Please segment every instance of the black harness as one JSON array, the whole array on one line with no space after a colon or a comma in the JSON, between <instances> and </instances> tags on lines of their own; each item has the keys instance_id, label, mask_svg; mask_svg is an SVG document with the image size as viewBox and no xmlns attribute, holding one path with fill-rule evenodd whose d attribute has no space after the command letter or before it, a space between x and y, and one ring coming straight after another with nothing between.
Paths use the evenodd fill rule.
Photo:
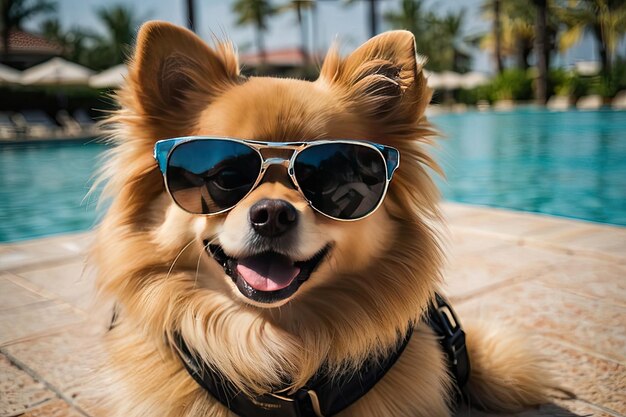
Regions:
<instances>
[{"instance_id":1,"label":"black harness","mask_svg":"<svg viewBox=\"0 0 626 417\"><path fill-rule=\"evenodd\" d=\"M336 376L331 379L321 370L303 387L294 392L290 392L289 388L276 390L271 393L252 398L240 392L224 376L201 361L189 348L180 336L175 338L177 350L187 371L199 385L225 406L240 417L327 417L335 415L355 402L369 391L386 373L392 367L403 352L413 333L412 325L391 355L381 361L367 362L357 371ZM458 399L462 397L463 389L469 377L470 365L465 342L465 335L452 308L442 296L437 293L423 319L435 333L446 356L450 374L454 380L458 395Z\"/></svg>"}]
</instances>

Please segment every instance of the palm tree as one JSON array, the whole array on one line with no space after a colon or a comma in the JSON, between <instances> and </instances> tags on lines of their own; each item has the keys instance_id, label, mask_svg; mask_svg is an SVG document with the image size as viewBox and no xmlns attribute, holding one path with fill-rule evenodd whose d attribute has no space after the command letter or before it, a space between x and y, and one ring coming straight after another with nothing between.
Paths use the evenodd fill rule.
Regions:
<instances>
[{"instance_id":1,"label":"palm tree","mask_svg":"<svg viewBox=\"0 0 626 417\"><path fill-rule=\"evenodd\" d=\"M538 103L544 105L547 101L548 71L548 41L547 18L547 0L533 0L535 7L535 33L534 48L537 61L538 77L535 84L535 98Z\"/></svg>"},{"instance_id":2,"label":"palm tree","mask_svg":"<svg viewBox=\"0 0 626 417\"><path fill-rule=\"evenodd\" d=\"M40 26L42 35L46 38L50 40L55 42L62 46L64 56L72 46L67 43L67 34L63 30L60 22L58 18L52 18L44 21Z\"/></svg>"},{"instance_id":3,"label":"palm tree","mask_svg":"<svg viewBox=\"0 0 626 417\"><path fill-rule=\"evenodd\" d=\"M400 29L400 28L411 31L418 37L420 26L425 20L426 14L423 8L423 4L421 0L402 0L400 10L398 11L390 11L385 14L384 18L392 27Z\"/></svg>"},{"instance_id":4,"label":"palm tree","mask_svg":"<svg viewBox=\"0 0 626 417\"><path fill-rule=\"evenodd\" d=\"M428 57L427 67L431 70L436 71L447 70L464 71L468 69L467 55L462 52L466 43L462 35L464 24L465 12L463 8L457 13L450 13L442 18L431 11L424 8L424 2L420 0L402 0L401 7L398 11L390 11L385 14L385 19L393 28L409 30L414 34L418 52Z\"/></svg>"},{"instance_id":5,"label":"palm tree","mask_svg":"<svg viewBox=\"0 0 626 417\"><path fill-rule=\"evenodd\" d=\"M402 0L400 6L400 10L390 10L385 13L384 18L390 25L393 29L402 29L407 30L413 33L415 37L417 51L426 56L430 56L428 49L428 42L426 42L426 36L427 32L424 30L419 30L419 28L424 26L426 21L426 13L422 0Z\"/></svg>"},{"instance_id":6,"label":"palm tree","mask_svg":"<svg viewBox=\"0 0 626 417\"><path fill-rule=\"evenodd\" d=\"M520 0L505 2L498 0L487 0L482 4L483 13L486 19L493 21L492 31L478 38L481 48L493 51L497 73L501 73L504 68L503 58L515 57L517 66L521 69L528 69L528 58L533 48L534 31L533 27L534 21L534 15L528 0Z\"/></svg>"},{"instance_id":7,"label":"palm tree","mask_svg":"<svg viewBox=\"0 0 626 417\"><path fill-rule=\"evenodd\" d=\"M370 37L375 37L378 33L378 23L377 0L368 0L369 6L368 10L369 10Z\"/></svg>"},{"instance_id":8,"label":"palm tree","mask_svg":"<svg viewBox=\"0 0 626 417\"><path fill-rule=\"evenodd\" d=\"M92 35L79 28L75 28L68 31L64 31L58 19L54 18L43 21L40 27L44 37L53 41L62 46L63 50L63 56L71 61L90 66L87 58L89 41L94 39Z\"/></svg>"},{"instance_id":9,"label":"palm tree","mask_svg":"<svg viewBox=\"0 0 626 417\"><path fill-rule=\"evenodd\" d=\"M451 55L449 58L449 68L457 72L464 72L469 70L467 61L468 55L462 51L467 49L466 43L463 37L464 20L466 15L466 10L462 7L456 14L452 12L448 13L445 17L438 22L440 28L441 38L444 43L442 52L447 52Z\"/></svg>"},{"instance_id":10,"label":"palm tree","mask_svg":"<svg viewBox=\"0 0 626 417\"><path fill-rule=\"evenodd\" d=\"M18 30L22 29L23 23L28 20L38 15L50 14L56 10L56 5L48 0L2 0L1 7L1 12L0 23L3 41L3 52L5 56L9 54L9 39L11 30Z\"/></svg>"},{"instance_id":11,"label":"palm tree","mask_svg":"<svg viewBox=\"0 0 626 417\"><path fill-rule=\"evenodd\" d=\"M98 69L104 69L122 63L126 60L130 48L134 41L134 37L142 19L136 18L133 9L120 5L116 5L109 8L99 8L96 13L106 29L107 34L105 36L95 35L89 35L92 37L94 46L89 52L88 60L91 67Z\"/></svg>"},{"instance_id":12,"label":"palm tree","mask_svg":"<svg viewBox=\"0 0 626 417\"><path fill-rule=\"evenodd\" d=\"M501 5L500 0L492 0L493 12L493 25L494 47L494 55L496 63L497 72L502 74L503 68L501 42L501 26L500 28L501 15L500 11Z\"/></svg>"},{"instance_id":13,"label":"palm tree","mask_svg":"<svg viewBox=\"0 0 626 417\"><path fill-rule=\"evenodd\" d=\"M439 40L439 36L433 32L438 21L437 17L431 12L425 9L423 0L402 0L399 10L390 10L384 15L384 19L389 23L392 28L408 30L414 34L418 52L429 58L428 65L429 69L433 70L437 70L441 69L441 65L442 55L438 53L437 48L433 43Z\"/></svg>"},{"instance_id":14,"label":"palm tree","mask_svg":"<svg viewBox=\"0 0 626 417\"><path fill-rule=\"evenodd\" d=\"M561 9L560 17L567 27L560 39L561 49L567 49L577 43L585 32L592 33L599 47L602 66L602 73L607 79L611 67L612 56L621 38L626 32L626 3L622 0L587 0L578 1L574 4Z\"/></svg>"},{"instance_id":15,"label":"palm tree","mask_svg":"<svg viewBox=\"0 0 626 417\"><path fill-rule=\"evenodd\" d=\"M309 55L307 51L307 34L306 29L304 25L303 18L303 10L308 9L312 9L315 4L314 0L292 0L284 6L279 9L279 11L290 10L295 10L300 31L300 52L304 62L304 65L307 66L309 62Z\"/></svg>"},{"instance_id":16,"label":"palm tree","mask_svg":"<svg viewBox=\"0 0 626 417\"><path fill-rule=\"evenodd\" d=\"M63 55L70 60L95 69L105 69L124 62L134 40L136 32L140 24L144 19L135 17L133 9L119 5L108 8L101 8L95 11L107 33L102 34L76 27L68 31L64 31L58 19L48 19L41 24L42 32L45 37L58 43L63 47Z\"/></svg>"},{"instance_id":17,"label":"palm tree","mask_svg":"<svg viewBox=\"0 0 626 417\"><path fill-rule=\"evenodd\" d=\"M502 39L507 37L510 44L512 55L516 57L517 67L524 70L528 69L529 65L528 59L534 47L535 33L535 12L533 2L528 0L516 0L518 1L504 3L502 9L504 16L501 16L503 31Z\"/></svg>"},{"instance_id":18,"label":"palm tree","mask_svg":"<svg viewBox=\"0 0 626 417\"><path fill-rule=\"evenodd\" d=\"M556 3L552 0L542 1L546 4L538 9L535 0L516 0L502 3L500 13L500 57L514 58L517 67L526 70L529 66L529 58L532 52L538 52L535 50L537 15L538 11L545 11L545 38L543 51L548 68L551 54L556 48L556 38L560 23L556 15ZM492 51L497 41L493 32L480 37L480 47ZM485 18L489 20L493 19L492 0L489 0L483 4Z\"/></svg>"},{"instance_id":19,"label":"palm tree","mask_svg":"<svg viewBox=\"0 0 626 417\"><path fill-rule=\"evenodd\" d=\"M380 0L343 0L345 4L350 5L354 4L358 1L366 1L369 5L367 13L368 13L368 25L370 29L370 37L375 37L378 33L378 9L377 5Z\"/></svg>"},{"instance_id":20,"label":"palm tree","mask_svg":"<svg viewBox=\"0 0 626 417\"><path fill-rule=\"evenodd\" d=\"M257 50L260 56L263 65L266 61L266 51L264 41L264 32L268 29L267 22L268 18L277 13L278 9L272 5L269 0L237 0L233 6L233 10L238 16L236 23L238 25L246 25L251 24L255 26L256 32L256 42Z\"/></svg>"},{"instance_id":21,"label":"palm tree","mask_svg":"<svg viewBox=\"0 0 626 417\"><path fill-rule=\"evenodd\" d=\"M186 3L187 18L188 28L193 31L195 31L195 7L194 0L187 0Z\"/></svg>"},{"instance_id":22,"label":"palm tree","mask_svg":"<svg viewBox=\"0 0 626 417\"><path fill-rule=\"evenodd\" d=\"M113 52L115 64L122 63L126 57L129 46L133 43L136 32L140 24L134 17L134 12L131 8L121 5L117 5L110 8L102 8L97 11L97 15L104 25L108 33L107 42Z\"/></svg>"}]
</instances>

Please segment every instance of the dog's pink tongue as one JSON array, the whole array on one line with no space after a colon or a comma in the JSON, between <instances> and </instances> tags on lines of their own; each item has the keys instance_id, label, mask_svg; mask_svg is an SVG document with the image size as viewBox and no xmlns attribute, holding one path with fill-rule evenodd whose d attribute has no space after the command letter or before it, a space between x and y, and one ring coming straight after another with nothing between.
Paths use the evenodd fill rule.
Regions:
<instances>
[{"instance_id":1,"label":"dog's pink tongue","mask_svg":"<svg viewBox=\"0 0 626 417\"><path fill-rule=\"evenodd\" d=\"M300 268L293 265L289 258L276 254L262 254L244 258L239 260L237 270L241 277L253 288L260 291L274 291L282 289L290 285L291 283L300 272Z\"/></svg>"}]
</instances>

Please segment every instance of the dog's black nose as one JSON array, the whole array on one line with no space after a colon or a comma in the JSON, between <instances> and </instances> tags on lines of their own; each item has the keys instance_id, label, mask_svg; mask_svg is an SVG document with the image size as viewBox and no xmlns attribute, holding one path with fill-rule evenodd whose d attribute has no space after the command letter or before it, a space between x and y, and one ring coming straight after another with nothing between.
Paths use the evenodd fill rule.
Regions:
<instances>
[{"instance_id":1,"label":"dog's black nose","mask_svg":"<svg viewBox=\"0 0 626 417\"><path fill-rule=\"evenodd\" d=\"M285 200L275 199L263 199L254 204L249 211L249 219L252 226L258 234L267 237L277 237L285 233L296 225L298 217L298 213L294 206Z\"/></svg>"}]
</instances>

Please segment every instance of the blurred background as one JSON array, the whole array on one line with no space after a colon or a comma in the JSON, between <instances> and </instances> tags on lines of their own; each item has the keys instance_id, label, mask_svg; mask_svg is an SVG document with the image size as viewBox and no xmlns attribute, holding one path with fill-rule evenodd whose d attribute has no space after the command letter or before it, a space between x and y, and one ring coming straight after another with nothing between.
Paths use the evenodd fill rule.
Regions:
<instances>
[{"instance_id":1,"label":"blurred background","mask_svg":"<svg viewBox=\"0 0 626 417\"><path fill-rule=\"evenodd\" d=\"M147 2L95 0L2 0L0 35L0 243L89 229L98 221L94 197L85 198L101 155L108 147L99 142L96 121L116 106L108 95L125 81L125 62L132 50L137 29L145 20L160 19L189 27L205 40L229 37L237 45L244 74L315 79L328 46L337 39L346 54L370 37L389 29L406 29L415 33L418 51L427 57L426 74L435 93L428 113L445 137L434 151L447 176L437 179L447 200L571 217L626 226L626 3L622 0L303 0L158 0Z\"/></svg>"}]
</instances>

